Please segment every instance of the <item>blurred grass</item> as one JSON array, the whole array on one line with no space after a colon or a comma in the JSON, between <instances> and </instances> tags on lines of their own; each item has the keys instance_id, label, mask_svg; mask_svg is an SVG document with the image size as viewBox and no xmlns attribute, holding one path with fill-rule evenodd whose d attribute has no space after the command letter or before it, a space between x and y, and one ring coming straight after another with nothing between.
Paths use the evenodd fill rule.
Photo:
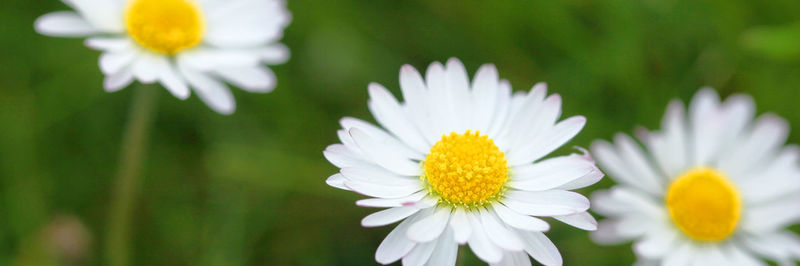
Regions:
<instances>
[{"instance_id":1,"label":"blurred grass","mask_svg":"<svg viewBox=\"0 0 800 266\"><path fill-rule=\"evenodd\" d=\"M372 265L374 250L391 227L364 229L358 221L372 210L354 207L357 195L325 186L324 179L337 170L320 155L325 146L335 142L339 117L351 116L372 120L366 109L366 85L372 81L384 84L399 96L398 77L399 66L408 63L422 70L431 62L458 56L472 74L482 63L496 63L502 77L510 80L516 90L527 90L537 81L548 81L552 92L563 94L565 115L583 114L589 119L585 130L568 145L588 146L592 139L608 138L618 131L631 132L637 125L656 128L668 100L675 97L687 100L700 86L711 85L724 95L741 92L755 96L759 112L777 112L796 126L800 121L796 101L800 95L800 26L798 1L687 0L447 1L288 1L294 18L283 39L293 52L289 63L274 67L280 84L275 92L264 95L235 91L238 111L229 118L212 112L194 96L182 102L163 91L145 165L141 198L134 213L135 265ZM100 264L100 248L123 127L134 87L109 95L102 90L96 52L84 48L81 40L44 37L33 33L33 21L39 15L67 8L56 0L4 2L0 10L0 215L0 265L29 265L53 263L47 227L63 215L75 215L89 231L85 257L62 264ZM601 247L590 242L585 232L556 223L548 235L556 242L568 265L624 265L634 260L629 245ZM467 265L480 265L475 257L466 253ZM611 185L608 179L583 193ZM798 143L798 134L791 133L790 142Z\"/></svg>"}]
</instances>

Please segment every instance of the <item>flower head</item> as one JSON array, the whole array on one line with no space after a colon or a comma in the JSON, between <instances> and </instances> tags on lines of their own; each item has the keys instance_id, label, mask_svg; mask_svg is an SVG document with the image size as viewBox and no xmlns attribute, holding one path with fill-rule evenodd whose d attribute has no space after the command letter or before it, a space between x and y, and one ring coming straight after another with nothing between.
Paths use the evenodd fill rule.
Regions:
<instances>
[{"instance_id":1,"label":"flower head","mask_svg":"<svg viewBox=\"0 0 800 266\"><path fill-rule=\"evenodd\" d=\"M633 240L635 253L643 261L659 262L663 265L762 265L757 256L787 264L800 259L800 237L782 228L800 220L800 152L796 146L784 146L789 128L785 120L768 113L753 121L755 109L752 99L744 95L734 95L721 102L716 92L711 89L701 89L690 103L688 119L684 114L683 104L677 100L670 102L660 131L649 132L643 129L637 135L644 145L645 151L628 135L618 134L615 138L615 145L599 140L591 146L600 166L619 184L609 190L596 192L592 197L595 211L610 218L602 222L592 238L599 243L614 243Z\"/></svg>"},{"instance_id":2,"label":"flower head","mask_svg":"<svg viewBox=\"0 0 800 266\"><path fill-rule=\"evenodd\" d=\"M545 84L538 84L528 93L521 92L513 94L508 81L500 80L494 65L482 65L471 84L462 62L451 58L445 66L437 62L430 65L424 78L411 66L403 66L400 75L400 83L405 102L398 102L386 88L374 83L369 85L369 108L381 127L353 118L343 118L338 134L342 144L332 144L323 152L327 159L342 170L326 180L329 185L370 197L356 202L360 207L385 208L362 219L362 226L371 227L401 222L381 243L375 255L377 261L386 264L402 259L404 265L454 265L458 246L466 243L481 260L494 264L530 264L529 256L546 265L561 265L562 259L554 244L542 233L549 229L549 224L538 217L551 217L581 229L594 230L597 222L586 211L589 207L588 199L570 190L587 186L599 181L603 176L589 156L578 154L542 159L574 137L584 126L585 118L577 115L558 122L561 111L560 95L547 95Z\"/></svg>"},{"instance_id":3,"label":"flower head","mask_svg":"<svg viewBox=\"0 0 800 266\"><path fill-rule=\"evenodd\" d=\"M49 13L36 20L35 27L39 33L51 36L72 37L88 37L85 44L90 48L103 51L99 61L100 70L105 74L104 88L109 92L120 90L136 80L143 83L159 82L178 99L188 99L191 87L206 104L219 113L229 114L235 111L235 102L226 82L251 92L266 93L274 88L276 81L275 74L263 64L277 64L287 61L289 54L288 49L279 43L284 28L291 19L283 0L242 0L236 1L214 0L62 0L75 10Z\"/></svg>"}]
</instances>

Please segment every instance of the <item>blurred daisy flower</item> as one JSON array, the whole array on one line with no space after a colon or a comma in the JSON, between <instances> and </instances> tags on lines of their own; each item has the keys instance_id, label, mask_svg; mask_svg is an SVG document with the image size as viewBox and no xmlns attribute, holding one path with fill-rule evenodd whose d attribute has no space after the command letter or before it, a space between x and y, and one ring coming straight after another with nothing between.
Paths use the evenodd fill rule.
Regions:
<instances>
[{"instance_id":1,"label":"blurred daisy flower","mask_svg":"<svg viewBox=\"0 0 800 266\"><path fill-rule=\"evenodd\" d=\"M600 243L615 243L634 240L633 248L641 263L668 265L767 265L756 257L775 261L782 265L796 265L792 262L800 259L800 237L783 228L800 220L800 152L796 145L784 146L790 128L786 121L772 114L766 114L753 121L755 107L752 99L744 95L733 95L722 103L714 89L701 89L689 105L687 120L682 102L676 100L670 103L662 123L662 131L650 132L642 129L637 134L647 151L643 150L630 136L619 134L615 137L615 145L604 141L594 142L591 150L601 167L619 184L609 190L595 192L592 197L595 211L608 217L593 234L593 239Z\"/></svg>"},{"instance_id":2,"label":"blurred daisy flower","mask_svg":"<svg viewBox=\"0 0 800 266\"><path fill-rule=\"evenodd\" d=\"M386 88L374 83L369 85L369 109L382 128L356 118L343 118L338 135L342 144L332 144L323 152L327 159L342 170L325 181L331 186L356 192L370 197L356 202L359 207L385 208L362 219L362 226L369 227L383 226L402 221L379 245L375 257L378 263L387 264L402 259L403 265L454 265L459 244L468 244L476 256L489 264L530 265L529 255L545 265L561 265L562 259L555 245L542 233L550 228L548 223L538 217L551 217L584 230L595 230L597 221L585 211L589 208L589 200L580 194L569 191L596 183L603 176L589 156L577 154L541 159L574 137L584 126L586 119L578 115L558 122L561 111L561 96L547 94L546 84L538 84L528 93L521 92L513 94L509 81L499 80L496 68L492 65L481 66L471 84L461 61L451 58L445 66L437 62L428 67L425 80L412 66L404 65L400 73L400 84L405 102L398 102Z\"/></svg>"},{"instance_id":3,"label":"blurred daisy flower","mask_svg":"<svg viewBox=\"0 0 800 266\"><path fill-rule=\"evenodd\" d=\"M120 90L135 80L144 83L159 82L178 99L186 99L190 94L190 86L206 104L219 113L229 114L235 111L235 101L225 81L250 92L266 93L274 88L276 81L274 73L262 64L277 64L285 62L289 55L288 49L278 42L291 18L283 0L62 0L75 11L60 11L47 14L37 19L35 29L43 35L66 37L88 37L85 44L90 48L103 51L99 61L100 69L105 75L104 88L109 92Z\"/></svg>"}]
</instances>

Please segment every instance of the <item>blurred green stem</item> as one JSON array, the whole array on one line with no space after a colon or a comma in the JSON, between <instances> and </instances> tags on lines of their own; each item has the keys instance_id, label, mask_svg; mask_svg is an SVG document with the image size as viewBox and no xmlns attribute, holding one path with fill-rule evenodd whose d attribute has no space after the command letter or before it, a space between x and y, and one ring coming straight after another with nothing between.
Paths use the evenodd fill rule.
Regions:
<instances>
[{"instance_id":1,"label":"blurred green stem","mask_svg":"<svg viewBox=\"0 0 800 266\"><path fill-rule=\"evenodd\" d=\"M144 150L148 142L148 134L155 110L155 102L158 91L156 86L141 86L135 89L135 94L123 136L119 166L114 188L109 216L105 253L108 265L115 266L125 266L130 264L130 248L131 216L138 192L140 173Z\"/></svg>"}]
</instances>

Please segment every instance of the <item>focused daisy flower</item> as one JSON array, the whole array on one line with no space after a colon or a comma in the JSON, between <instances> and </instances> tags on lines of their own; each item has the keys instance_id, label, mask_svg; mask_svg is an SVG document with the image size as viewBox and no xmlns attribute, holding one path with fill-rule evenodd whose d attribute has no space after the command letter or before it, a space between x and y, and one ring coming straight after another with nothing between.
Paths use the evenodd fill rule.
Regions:
<instances>
[{"instance_id":1,"label":"focused daisy flower","mask_svg":"<svg viewBox=\"0 0 800 266\"><path fill-rule=\"evenodd\" d=\"M593 143L591 150L601 167L619 184L609 190L595 192L592 196L594 210L610 218L601 222L598 230L593 233L593 239L600 243L617 243L634 240L633 248L640 262L665 265L766 265L758 256L777 262L781 265L795 265L793 261L800 259L800 237L783 228L800 220L800 153L796 145L784 146L790 128L786 121L772 114L766 114L753 121L755 107L751 98L744 95L733 95L722 103L713 89L702 89L694 97L685 116L683 104L677 99L669 104L662 125L662 131L648 132L643 129L636 133L646 151L627 135L619 134L615 137L616 146L602 140Z\"/></svg>"},{"instance_id":2,"label":"focused daisy flower","mask_svg":"<svg viewBox=\"0 0 800 266\"><path fill-rule=\"evenodd\" d=\"M403 265L451 265L455 263L458 245L467 244L480 259L491 264L516 265L530 265L529 255L545 265L561 265L562 259L554 244L541 232L549 230L549 224L538 217L551 217L581 229L594 230L597 222L586 211L589 207L589 199L571 190L597 183L603 176L589 156L578 154L541 159L575 136L584 126L586 119L580 115L557 121L561 113L561 99L559 95L547 95L545 84L537 84L529 93L513 93L509 81L499 80L496 68L492 64L480 67L471 85L464 67L458 59L450 59L445 66L437 62L428 67L425 80L412 66L404 65L400 73L400 83L405 103L400 103L381 84L369 84L369 109L382 128L354 118L343 118L338 135L342 144L331 144L324 152L325 157L342 170L325 181L331 186L356 192L370 197L356 202L359 207L388 208L374 213L361 220L364 227L382 226L402 221L380 244L375 255L377 262L387 264L402 259Z\"/></svg>"},{"instance_id":3,"label":"focused daisy flower","mask_svg":"<svg viewBox=\"0 0 800 266\"><path fill-rule=\"evenodd\" d=\"M90 48L103 51L99 61L100 70L105 74L104 88L109 92L118 91L136 80L145 84L159 82L178 99L186 99L190 94L190 86L206 104L219 113L229 114L235 111L235 101L225 81L250 92L265 93L271 91L276 83L275 74L263 64L277 64L285 62L289 55L288 49L278 42L291 18L283 0L62 0L76 11L60 11L47 14L37 19L35 29L43 35L66 37L88 37L85 43Z\"/></svg>"}]
</instances>

